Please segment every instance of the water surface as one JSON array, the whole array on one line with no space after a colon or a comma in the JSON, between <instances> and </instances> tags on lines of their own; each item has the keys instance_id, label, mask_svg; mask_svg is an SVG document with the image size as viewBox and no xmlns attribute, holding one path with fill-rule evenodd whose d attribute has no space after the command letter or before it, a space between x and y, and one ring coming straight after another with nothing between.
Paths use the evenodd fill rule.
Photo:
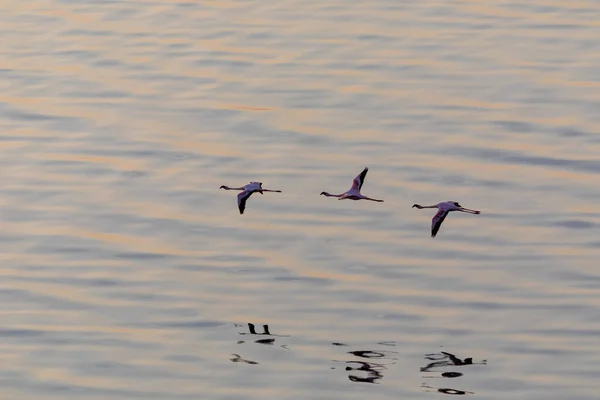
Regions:
<instances>
[{"instance_id":1,"label":"water surface","mask_svg":"<svg viewBox=\"0 0 600 400\"><path fill-rule=\"evenodd\" d=\"M3 399L361 399L434 398L446 394L486 399L597 399L600 325L599 225L600 109L599 1L370 1L203 1L6 1L0 19L0 163L4 178L0 187L0 297ZM433 211L410 209L412 203L433 204L447 199L481 211L482 215L450 215L435 240L428 236ZM322 191L343 192L365 165L371 168L362 192L385 203L339 201L317 195ZM253 195L243 216L237 212L234 192L218 191L219 185L239 186L255 179L284 194ZM422 371L435 358L450 361L444 352L486 364L444 365Z\"/></svg>"}]
</instances>

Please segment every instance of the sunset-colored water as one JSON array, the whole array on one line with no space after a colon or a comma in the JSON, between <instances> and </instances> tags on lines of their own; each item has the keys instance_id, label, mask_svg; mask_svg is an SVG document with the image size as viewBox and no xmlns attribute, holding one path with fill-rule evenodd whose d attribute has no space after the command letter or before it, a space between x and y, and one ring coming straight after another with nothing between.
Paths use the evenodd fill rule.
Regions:
<instances>
[{"instance_id":1,"label":"sunset-colored water","mask_svg":"<svg viewBox=\"0 0 600 400\"><path fill-rule=\"evenodd\" d=\"M277 1L7 0L0 11L0 302L0 399L244 399L431 399L460 394L480 399L598 399L600 349L600 1L513 1L283 0ZM451 213L435 239L430 238L430 223L435 211L410 208L415 203L428 205L448 200L482 211L481 215ZM318 195L322 191L341 194L366 165L370 168L362 193L386 202L342 201ZM284 192L252 195L243 216L237 211L236 192L219 190L219 185L240 186L254 180Z\"/></svg>"}]
</instances>

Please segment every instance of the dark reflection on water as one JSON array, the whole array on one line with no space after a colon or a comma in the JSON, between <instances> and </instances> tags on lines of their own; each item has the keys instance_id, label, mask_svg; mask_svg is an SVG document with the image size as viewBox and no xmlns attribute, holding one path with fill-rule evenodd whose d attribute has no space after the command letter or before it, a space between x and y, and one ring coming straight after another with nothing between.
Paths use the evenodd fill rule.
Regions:
<instances>
[{"instance_id":1,"label":"dark reflection on water","mask_svg":"<svg viewBox=\"0 0 600 400\"><path fill-rule=\"evenodd\" d=\"M382 371L386 369L382 364L370 362L356 361L348 361L347 364L351 364L356 366L346 366L346 371L365 371L367 376L360 376L350 373L348 377L350 381L357 382L370 383L374 383L383 377Z\"/></svg>"},{"instance_id":2,"label":"dark reflection on water","mask_svg":"<svg viewBox=\"0 0 600 400\"><path fill-rule=\"evenodd\" d=\"M474 392L472 392L460 390L449 388L437 388L423 384L422 386L421 386L424 391L433 391L445 394L454 395L461 395L474 394Z\"/></svg>"},{"instance_id":3,"label":"dark reflection on water","mask_svg":"<svg viewBox=\"0 0 600 400\"><path fill-rule=\"evenodd\" d=\"M487 365L487 360L473 361L473 357L469 357L462 359L451 353L441 351L441 353L436 353L426 354L425 359L432 361L420 369L421 372L437 372L432 370L437 368L448 367L454 367L472 365L478 364ZM425 391L430 391L453 395L460 395L475 394L473 392L445 387L436 387L422 383L421 388ZM448 371L446 372L441 372L439 376L428 375L422 377L427 379L442 378L458 378L464 375L462 372Z\"/></svg>"},{"instance_id":4,"label":"dark reflection on water","mask_svg":"<svg viewBox=\"0 0 600 400\"><path fill-rule=\"evenodd\" d=\"M238 354L232 354L233 358L229 359L233 362L240 362L250 364L259 364L258 362L250 360L244 359Z\"/></svg>"},{"instance_id":5,"label":"dark reflection on water","mask_svg":"<svg viewBox=\"0 0 600 400\"><path fill-rule=\"evenodd\" d=\"M262 326L262 333L258 333L256 330L256 325L252 323L247 324L249 332L238 332L239 335L247 335L268 336L272 336L267 338L260 338L253 341L255 343L267 345L274 345L277 337L290 337L287 335L277 335L271 334L267 323ZM230 354L234 357L229 360L235 362L239 362L249 364L259 364L258 362L242 358L239 354ZM246 340L238 340L236 344L243 344L247 342ZM284 349L288 350L287 345L281 343L280 347ZM235 324L236 327L240 327L244 325Z\"/></svg>"},{"instance_id":6,"label":"dark reflection on water","mask_svg":"<svg viewBox=\"0 0 600 400\"><path fill-rule=\"evenodd\" d=\"M345 361L337 360L332 360L333 362L346 364L345 371L348 371L348 379L353 382L368 383L376 383L383 378L383 372L388 369L388 366L397 363L397 352L385 350L357 350L349 351L346 353L362 359ZM379 345L391 346L395 346L394 342L380 342ZM346 344L333 341L332 345L337 346L349 346ZM365 361L365 359L377 359L377 362L371 361Z\"/></svg>"},{"instance_id":7,"label":"dark reflection on water","mask_svg":"<svg viewBox=\"0 0 600 400\"><path fill-rule=\"evenodd\" d=\"M358 358L358 360L331 360L335 363L344 363L344 370L348 372L348 379L353 382L366 383L376 383L384 377L383 373L389 366L397 363L397 352L384 349L371 348L367 349L348 350L345 354ZM258 336L259 338L250 341L246 340L238 340L237 345L250 342L267 345L274 345L279 338L289 337L289 335L276 335L271 333L268 324L262 325L262 332L258 332L255 324L247 323L248 332L238 332L239 335L249 335ZM242 363L254 365L260 364L259 362L247 359L237 353L232 353L230 361L237 363ZM395 342L379 342L375 345L382 346L395 346ZM341 347L349 347L350 345L340 342L332 342L332 346ZM286 344L279 344L281 348L289 350ZM245 325L235 324L236 327L241 327ZM330 369L337 369L335 366ZM270 336L266 338L261 336Z\"/></svg>"},{"instance_id":8,"label":"dark reflection on water","mask_svg":"<svg viewBox=\"0 0 600 400\"><path fill-rule=\"evenodd\" d=\"M487 360L483 360L478 362L474 362L472 357L461 359L457 357L453 354L445 352L438 353L440 354L434 353L426 355L425 359L430 360L436 360L430 363L425 367L421 368L421 372L425 372L429 371L433 368L448 366L459 366L477 364L487 364Z\"/></svg>"},{"instance_id":9,"label":"dark reflection on water","mask_svg":"<svg viewBox=\"0 0 600 400\"><path fill-rule=\"evenodd\" d=\"M240 332L239 335L262 335L271 336L271 338L264 338L258 339L254 341L255 343L268 344L272 344L276 341L274 337L289 337L289 335L275 335L270 333L268 324L263 325L263 332L261 333L256 332L256 326L251 323L247 323L249 332ZM244 343L246 341L238 341L238 344ZM241 326L236 324L237 327Z\"/></svg>"}]
</instances>

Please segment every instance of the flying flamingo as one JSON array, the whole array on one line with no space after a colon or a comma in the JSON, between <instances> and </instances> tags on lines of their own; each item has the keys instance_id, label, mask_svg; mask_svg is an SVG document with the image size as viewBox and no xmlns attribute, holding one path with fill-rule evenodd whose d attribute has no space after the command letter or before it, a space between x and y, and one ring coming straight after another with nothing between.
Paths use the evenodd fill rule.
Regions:
<instances>
[{"instance_id":1,"label":"flying flamingo","mask_svg":"<svg viewBox=\"0 0 600 400\"><path fill-rule=\"evenodd\" d=\"M354 178L352 186L349 190L344 193L337 195L331 194L327 192L321 192L320 195L324 195L327 197L337 197L339 201L345 199L358 200L363 200L361 199L369 200L377 202L383 202L383 200L374 199L363 195L360 192L361 189L368 171L367 166L358 176Z\"/></svg>"},{"instance_id":2,"label":"flying flamingo","mask_svg":"<svg viewBox=\"0 0 600 400\"><path fill-rule=\"evenodd\" d=\"M436 205L428 206L423 206L415 204L411 207L420 209L429 208L437 208L439 210L432 220L431 237L435 237L448 213L452 211L457 211L474 214L480 214L480 211L472 210L464 208L457 202L451 201L441 202Z\"/></svg>"},{"instance_id":3,"label":"flying flamingo","mask_svg":"<svg viewBox=\"0 0 600 400\"><path fill-rule=\"evenodd\" d=\"M227 186L223 185L219 189L232 190L241 190L237 197L238 201L238 206L240 214L244 213L246 202L251 195L256 192L260 193L261 195L265 192L276 192L281 193L281 190L271 190L262 188L262 182L251 182L243 187L237 188L231 188Z\"/></svg>"}]
</instances>

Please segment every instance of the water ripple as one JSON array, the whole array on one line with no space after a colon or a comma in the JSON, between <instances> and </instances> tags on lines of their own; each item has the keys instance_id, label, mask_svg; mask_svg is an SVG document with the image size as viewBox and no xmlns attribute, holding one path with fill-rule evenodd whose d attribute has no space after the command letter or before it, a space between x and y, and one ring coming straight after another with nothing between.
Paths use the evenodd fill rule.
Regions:
<instances>
[{"instance_id":1,"label":"water ripple","mask_svg":"<svg viewBox=\"0 0 600 400\"><path fill-rule=\"evenodd\" d=\"M599 82L598 5L594 2L476 2L316 1L251 2L235 0L209 2L32 0L28 3L9 1L0 15L0 32L9 39L0 44L0 142L3 179L0 191L2 282L3 393L9 398L213 398L217 399L300 398L426 398L441 394L528 398L596 399L593 371L600 359L594 340L598 333L598 205ZM479 216L451 215L436 239L430 239L431 211L411 209L413 203L433 204L450 199L483 211ZM489 365L450 365L422 376L423 353L447 357L445 346L489 359ZM282 196L254 196L243 217L237 210L235 194L217 189L222 185L240 185L256 180L283 191ZM346 190L363 166L371 168L363 192L385 199L384 203L340 201L317 195L322 191Z\"/></svg>"}]
</instances>

